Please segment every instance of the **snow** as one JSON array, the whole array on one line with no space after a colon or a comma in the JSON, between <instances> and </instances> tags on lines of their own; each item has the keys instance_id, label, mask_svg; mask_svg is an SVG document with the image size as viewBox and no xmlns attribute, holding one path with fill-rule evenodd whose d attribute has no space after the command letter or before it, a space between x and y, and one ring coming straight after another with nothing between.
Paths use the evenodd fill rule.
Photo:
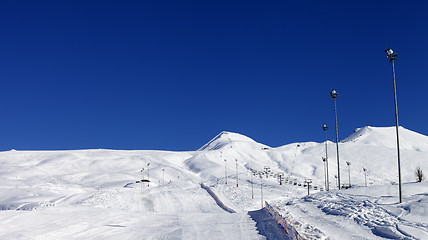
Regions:
<instances>
[{"instance_id":1,"label":"snow","mask_svg":"<svg viewBox=\"0 0 428 240\"><path fill-rule=\"evenodd\" d=\"M341 184L347 186L349 182L348 168L345 162L350 161L351 189L337 190L335 177L337 173L336 145L328 141L329 174L330 191L320 191L324 186L324 168L322 159L325 155L325 143L309 142L294 143L275 148L264 145L238 133L222 132L196 151L184 152L160 151L83 150L67 151L9 151L0 153L0 222L0 239L237 239L289 239L260 207L265 200L275 207L305 239L428 239L428 182L416 183L414 173L417 166L428 172L428 137L400 127L400 134L403 188L403 203L398 203L397 167L395 127L364 127L357 130L339 144ZM262 170L267 165L274 173L283 172L284 177L282 186L273 175L260 177L252 175L250 169ZM302 181L309 178L317 189L311 188L309 197ZM367 188L365 182L363 168L367 169ZM135 183L142 179L150 179L150 183Z\"/></svg>"}]
</instances>

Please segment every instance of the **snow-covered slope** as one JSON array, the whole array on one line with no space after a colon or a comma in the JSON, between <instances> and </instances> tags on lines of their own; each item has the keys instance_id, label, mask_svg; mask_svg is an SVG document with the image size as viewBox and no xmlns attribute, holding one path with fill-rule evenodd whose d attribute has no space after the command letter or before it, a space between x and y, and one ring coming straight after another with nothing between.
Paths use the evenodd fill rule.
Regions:
<instances>
[{"instance_id":1,"label":"snow-covered slope","mask_svg":"<svg viewBox=\"0 0 428 240\"><path fill-rule=\"evenodd\" d=\"M354 142L362 144L368 144L376 146L382 146L392 148L396 148L396 127L373 127L367 126L365 127L356 129L353 134L352 134L342 141L345 142ZM409 130L399 126L400 148L419 151L420 150L428 151L428 136L423 135Z\"/></svg>"},{"instance_id":2,"label":"snow-covered slope","mask_svg":"<svg viewBox=\"0 0 428 240\"><path fill-rule=\"evenodd\" d=\"M198 151L209 150L220 150L220 149L237 147L240 148L257 148L255 149L264 148L268 148L268 146L258 143L252 139L246 136L236 133L229 132L225 131L223 131L212 139L208 143L201 147Z\"/></svg>"},{"instance_id":3,"label":"snow-covered slope","mask_svg":"<svg viewBox=\"0 0 428 240\"><path fill-rule=\"evenodd\" d=\"M115 239L119 237L127 239L264 239L256 230L255 223L246 212L259 209L265 199L277 206L297 227L309 239L342 239L351 237L357 239L375 239L384 237L417 239L427 233L428 189L425 183L419 184L414 183L414 172L417 166L428 172L428 137L400 127L400 137L402 148L402 167L404 204L397 204L397 162L394 128L365 127L359 129L339 144L341 185L349 185L349 175L353 189L336 191L337 160L335 143L327 142L330 192L323 192L319 189L324 187L324 167L322 159L325 155L325 143L309 142L295 143L276 148L271 148L238 133L222 132L198 150L190 152L147 151L88 150L66 151L10 151L0 153L0 225L0 239ZM205 190L200 187L200 183L208 185L223 203L237 212L232 214L223 210ZM317 190L311 189L311 196L306 198L307 188L302 186L305 179L312 179L312 185L317 186ZM270 174L261 177L251 174L250 169L260 171L270 168ZM279 184L276 173L283 173L283 185ZM363 168L367 169L367 187ZM135 183L142 179L151 181ZM349 170L346 161L351 163Z\"/></svg>"}]
</instances>

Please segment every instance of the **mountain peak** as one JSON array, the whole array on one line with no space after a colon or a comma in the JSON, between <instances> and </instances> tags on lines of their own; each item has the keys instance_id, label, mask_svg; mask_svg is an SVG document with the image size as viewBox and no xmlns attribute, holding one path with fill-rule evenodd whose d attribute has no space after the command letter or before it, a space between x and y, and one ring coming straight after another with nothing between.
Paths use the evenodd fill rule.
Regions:
<instances>
[{"instance_id":1,"label":"mountain peak","mask_svg":"<svg viewBox=\"0 0 428 240\"><path fill-rule=\"evenodd\" d=\"M355 129L353 134L352 134L342 141L345 142L356 142L366 144L396 148L396 130L395 126L391 127L378 127L366 126L364 127ZM424 135L412 131L400 126L399 128L400 148L411 149L424 148L428 148L428 137Z\"/></svg>"},{"instance_id":2,"label":"mountain peak","mask_svg":"<svg viewBox=\"0 0 428 240\"><path fill-rule=\"evenodd\" d=\"M221 133L216 136L211 140L199 149L199 151L204 150L215 150L220 149L226 146L236 142L241 142L256 143L254 140L248 137L238 133L235 133L226 131L222 131Z\"/></svg>"}]
</instances>

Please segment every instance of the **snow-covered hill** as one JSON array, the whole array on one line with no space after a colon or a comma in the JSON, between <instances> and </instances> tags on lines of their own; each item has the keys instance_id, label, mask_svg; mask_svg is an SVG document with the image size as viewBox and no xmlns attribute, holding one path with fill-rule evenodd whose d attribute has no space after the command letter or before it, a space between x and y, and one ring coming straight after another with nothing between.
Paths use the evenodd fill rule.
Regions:
<instances>
[{"instance_id":1,"label":"snow-covered hill","mask_svg":"<svg viewBox=\"0 0 428 240\"><path fill-rule=\"evenodd\" d=\"M295 143L275 148L270 147L237 133L222 132L198 150L190 152L94 150L58 151L10 151L0 153L0 207L1 239L115 239L119 237L128 239L263 239L256 229L256 224L246 212L260 208L264 200L269 201L284 213L308 239L339 239L350 238L361 239L394 238L422 239L428 235L428 186L424 183L415 183L414 172L417 166L428 172L428 137L400 127L403 188L405 202L398 205L397 166L395 128L365 127L359 129L339 144L341 185L349 185L349 175L353 188L346 190L336 190L337 161L335 143L327 142L330 192L320 191L324 186L324 169L325 143L309 142ZM200 187L200 183L207 185L224 204L238 212L232 214L219 207L213 197ZM302 186L305 179L310 179L317 190L312 188L310 197L305 197L308 188ZM270 174L261 177L252 174L252 170L261 171L270 168ZM279 185L278 173L282 173L284 182ZM365 176L363 168L367 169L367 187L365 187ZM350 168L345 164L351 162Z\"/></svg>"},{"instance_id":2,"label":"snow-covered hill","mask_svg":"<svg viewBox=\"0 0 428 240\"><path fill-rule=\"evenodd\" d=\"M356 142L362 144L368 144L376 146L382 146L392 148L396 148L396 127L373 127L367 126L365 127L356 129L353 134L347 137L343 142ZM399 126L400 149L404 149L420 151L428 151L428 136L423 135L409 130Z\"/></svg>"}]
</instances>

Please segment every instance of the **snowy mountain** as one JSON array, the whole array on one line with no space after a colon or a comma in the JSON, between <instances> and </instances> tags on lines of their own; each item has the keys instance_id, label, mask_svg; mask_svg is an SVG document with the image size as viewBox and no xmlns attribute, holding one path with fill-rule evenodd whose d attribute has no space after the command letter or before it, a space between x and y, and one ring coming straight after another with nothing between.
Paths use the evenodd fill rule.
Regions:
<instances>
[{"instance_id":1,"label":"snowy mountain","mask_svg":"<svg viewBox=\"0 0 428 240\"><path fill-rule=\"evenodd\" d=\"M323 158L326 154L325 142L303 142L272 148L238 133L222 132L195 152L149 151L89 150L63 151L10 151L0 153L0 222L4 227L0 229L0 239L122 239L264 239L268 232L276 232L277 223L267 224L259 207L267 201L278 209L306 239L428 239L428 184L415 182L414 172L417 166L428 172L428 137L400 127L400 138L404 203L398 205L397 168L395 128L365 127L357 130L339 144L341 185L353 185L351 189L337 190L336 177L338 169L335 143L327 142L330 191L319 191L325 188L325 172ZM305 179L312 179L311 195L306 197L308 189L304 185ZM268 168L270 173L262 176L252 174L251 170L262 171ZM223 206L233 209L236 213L225 211ZM284 174L280 185L278 174ZM201 187L202 182L211 192ZM347 161L351 163L348 169Z\"/></svg>"},{"instance_id":2,"label":"snowy mountain","mask_svg":"<svg viewBox=\"0 0 428 240\"><path fill-rule=\"evenodd\" d=\"M225 131L223 131L211 140L206 144L201 147L198 151L209 150L217 150L222 149L227 147L229 148L238 147L245 148L246 146L252 148L269 148L268 146L255 142L254 140L246 136L236 133L229 132Z\"/></svg>"},{"instance_id":3,"label":"snowy mountain","mask_svg":"<svg viewBox=\"0 0 428 240\"><path fill-rule=\"evenodd\" d=\"M382 146L392 148L396 148L396 127L373 127L367 126L363 128L357 128L354 133L349 136L341 142L356 142L362 144L368 144L376 146ZM423 135L409 130L399 126L400 149L419 150L428 150L428 136Z\"/></svg>"}]
</instances>

